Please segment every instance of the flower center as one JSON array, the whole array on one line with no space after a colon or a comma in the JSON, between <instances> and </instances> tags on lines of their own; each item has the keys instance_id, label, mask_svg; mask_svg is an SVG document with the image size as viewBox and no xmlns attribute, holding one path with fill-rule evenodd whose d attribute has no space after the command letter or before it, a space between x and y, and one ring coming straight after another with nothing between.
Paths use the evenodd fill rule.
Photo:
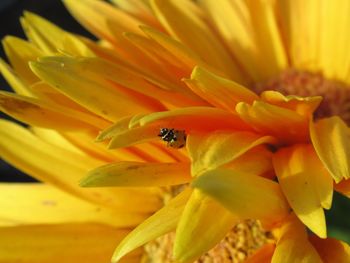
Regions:
<instances>
[{"instance_id":1,"label":"flower center","mask_svg":"<svg viewBox=\"0 0 350 263\"><path fill-rule=\"evenodd\" d=\"M319 107L314 114L315 119L338 115L350 126L350 86L338 80L329 80L323 77L322 73L314 73L290 69L285 71L277 77L263 84L259 84L255 86L256 91L259 93L266 90L273 90L278 91L285 95L294 95L306 97L309 96L322 96L323 99Z\"/></svg>"}]
</instances>

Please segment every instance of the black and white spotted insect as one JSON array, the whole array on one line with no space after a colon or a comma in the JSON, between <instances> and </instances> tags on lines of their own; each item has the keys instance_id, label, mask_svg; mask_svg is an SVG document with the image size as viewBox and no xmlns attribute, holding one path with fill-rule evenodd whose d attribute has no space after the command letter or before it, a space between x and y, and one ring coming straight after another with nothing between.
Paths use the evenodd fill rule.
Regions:
<instances>
[{"instance_id":1,"label":"black and white spotted insect","mask_svg":"<svg viewBox=\"0 0 350 263\"><path fill-rule=\"evenodd\" d=\"M166 128L161 128L159 133L158 135L163 141L167 142L167 146L174 148L182 148L186 143L186 134L184 130L178 130Z\"/></svg>"}]
</instances>

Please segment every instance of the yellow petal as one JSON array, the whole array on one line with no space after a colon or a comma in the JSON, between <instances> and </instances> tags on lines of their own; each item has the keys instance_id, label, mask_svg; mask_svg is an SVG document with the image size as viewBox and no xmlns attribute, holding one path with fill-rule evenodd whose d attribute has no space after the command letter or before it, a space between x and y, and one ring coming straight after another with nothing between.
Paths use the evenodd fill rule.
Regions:
<instances>
[{"instance_id":1,"label":"yellow petal","mask_svg":"<svg viewBox=\"0 0 350 263\"><path fill-rule=\"evenodd\" d=\"M146 34L164 48L174 55L175 59L177 59L179 63L183 64L184 67L190 72L194 66L198 65L202 65L206 64L198 55L189 48L173 38L166 34L156 30L153 28L145 26L141 26L141 28L145 34Z\"/></svg>"},{"instance_id":2,"label":"yellow petal","mask_svg":"<svg viewBox=\"0 0 350 263\"><path fill-rule=\"evenodd\" d=\"M6 184L4 183L0 185L0 206L2 207L0 215L1 226L11 226L27 224L50 224L73 223L86 223L91 222L105 224L112 226L125 228L135 226L145 220L146 214L136 213L125 213L121 214L115 210L90 203L67 194L50 185L38 183L10 183Z\"/></svg>"},{"instance_id":3,"label":"yellow petal","mask_svg":"<svg viewBox=\"0 0 350 263\"><path fill-rule=\"evenodd\" d=\"M186 163L148 163L126 162L118 162L109 164L96 168L88 173L87 177L83 178L79 185L86 187L98 187L105 186L109 187L114 186L161 186L176 185L188 183L191 179L190 174L190 165Z\"/></svg>"},{"instance_id":4,"label":"yellow petal","mask_svg":"<svg viewBox=\"0 0 350 263\"><path fill-rule=\"evenodd\" d=\"M94 34L100 37L100 38L104 38L112 42L114 41L114 37L111 31L110 26L112 29L114 25L122 28L124 32L139 32L138 25L144 24L126 13L114 7L108 3L102 1L88 0L81 0L78 2L74 0L64 0L64 4L72 15L84 26Z\"/></svg>"},{"instance_id":5,"label":"yellow petal","mask_svg":"<svg viewBox=\"0 0 350 263\"><path fill-rule=\"evenodd\" d=\"M308 125L309 119L291 110L266 103L262 101L255 101L252 105L242 102L237 104L236 109L237 112L242 119L253 127L258 131L266 135L270 135L280 139L282 143L299 142L306 142L309 138Z\"/></svg>"},{"instance_id":6,"label":"yellow petal","mask_svg":"<svg viewBox=\"0 0 350 263\"><path fill-rule=\"evenodd\" d=\"M310 241L316 249L317 251L320 255L323 261L323 263L331 263L335 262L340 263L346 263L350 262L350 246L344 242L337 240L333 238L321 239L315 236L311 236Z\"/></svg>"},{"instance_id":7,"label":"yellow petal","mask_svg":"<svg viewBox=\"0 0 350 263\"><path fill-rule=\"evenodd\" d=\"M188 107L162 112L158 112L147 115L139 120L139 124L142 126L151 124L158 125L159 128L167 127L179 129L179 130L184 129L187 131L195 130L200 131L209 131L221 129L240 129L238 130L250 129L237 115L231 114L226 111L219 109L208 107Z\"/></svg>"},{"instance_id":8,"label":"yellow petal","mask_svg":"<svg viewBox=\"0 0 350 263\"><path fill-rule=\"evenodd\" d=\"M275 245L271 244L267 244L262 247L245 261L243 262L246 263L271 263L271 260L275 249Z\"/></svg>"},{"instance_id":9,"label":"yellow petal","mask_svg":"<svg viewBox=\"0 0 350 263\"><path fill-rule=\"evenodd\" d=\"M173 256L176 261L183 262L192 262L220 242L231 228L237 223L238 219L232 214L218 203L202 193L198 190L194 190L189 200L188 201L182 214L176 230L176 237L174 243Z\"/></svg>"},{"instance_id":10,"label":"yellow petal","mask_svg":"<svg viewBox=\"0 0 350 263\"><path fill-rule=\"evenodd\" d=\"M119 245L115 251L112 258L112 262L117 262L124 256L131 251L140 246L154 239L172 231L176 228L182 212L189 197L190 197L191 191L190 189L186 189L181 193L173 199L165 206L150 217L132 231Z\"/></svg>"},{"instance_id":11,"label":"yellow petal","mask_svg":"<svg viewBox=\"0 0 350 263\"><path fill-rule=\"evenodd\" d=\"M26 97L12 93L1 91L0 94L0 110L19 120L32 125L47 128L51 128L59 130L88 130L105 128L108 122L95 116L71 109L55 104L50 104L40 100L28 97Z\"/></svg>"},{"instance_id":12,"label":"yellow petal","mask_svg":"<svg viewBox=\"0 0 350 263\"><path fill-rule=\"evenodd\" d=\"M8 36L3 39L3 46L6 54L11 64L15 71L25 83L30 84L38 81L38 79L29 68L28 63L30 61L35 61L39 57L43 56L45 54L37 48L37 47L30 43L21 39L12 36Z\"/></svg>"},{"instance_id":13,"label":"yellow petal","mask_svg":"<svg viewBox=\"0 0 350 263\"><path fill-rule=\"evenodd\" d=\"M15 92L18 94L31 97L32 96L34 96L28 87L12 69L6 62L1 59L0 60L0 71L2 75L6 80Z\"/></svg>"},{"instance_id":14,"label":"yellow petal","mask_svg":"<svg viewBox=\"0 0 350 263\"><path fill-rule=\"evenodd\" d=\"M82 198L93 202L102 205L130 211L139 211L148 212L153 211L160 206L159 194L156 190L146 189L132 189L128 188L124 189L86 189L79 187L78 182L88 171L106 163L85 155L77 154L68 150L62 149L44 142L24 128L8 121L2 120L0 127L0 156L5 160L26 173L42 181L52 184L65 191Z\"/></svg>"},{"instance_id":15,"label":"yellow petal","mask_svg":"<svg viewBox=\"0 0 350 263\"><path fill-rule=\"evenodd\" d=\"M332 181L327 180L327 184L325 188L323 182L326 177L331 178L324 169L310 145L294 145L296 146L280 149L274 156L273 161L278 180L285 195L290 205L299 219L315 233L322 238L326 238L326 225L324 213L321 202L325 203L329 209L332 198Z\"/></svg>"},{"instance_id":16,"label":"yellow petal","mask_svg":"<svg viewBox=\"0 0 350 263\"><path fill-rule=\"evenodd\" d=\"M148 0L141 1L137 0L112 0L113 3L119 8L126 12L155 27L160 28L161 28L161 26L159 22L154 16L151 10L149 5Z\"/></svg>"},{"instance_id":17,"label":"yellow petal","mask_svg":"<svg viewBox=\"0 0 350 263\"><path fill-rule=\"evenodd\" d=\"M323 54L320 54L320 48L325 42L333 41L329 39L328 31L332 29L334 25L330 23L328 23L335 20L326 16L329 14L328 10L322 14L320 9L323 9L324 4L317 0L308 1L298 0L292 1L278 1L276 2L279 8L277 10L281 13L279 17L281 31L285 39L286 50L289 54L291 62L297 69L312 71L325 70L320 63ZM323 36L325 28L328 32ZM334 52L332 52L333 56L328 59L333 59Z\"/></svg>"},{"instance_id":18,"label":"yellow petal","mask_svg":"<svg viewBox=\"0 0 350 263\"><path fill-rule=\"evenodd\" d=\"M24 16L21 21L27 36L30 40L32 42L47 54L55 54L58 50L63 51L72 55L81 56L94 56L93 52L84 44L84 42L74 35L67 32L45 19L33 13L29 12L24 12Z\"/></svg>"},{"instance_id":19,"label":"yellow petal","mask_svg":"<svg viewBox=\"0 0 350 263\"><path fill-rule=\"evenodd\" d=\"M257 146L250 150L249 150L229 163L223 166L230 169L238 170L242 173L252 174L261 176L272 179L276 176L273 170L272 159L272 152L264 145L260 145L262 146Z\"/></svg>"},{"instance_id":20,"label":"yellow petal","mask_svg":"<svg viewBox=\"0 0 350 263\"><path fill-rule=\"evenodd\" d=\"M127 230L121 230L103 225L97 224L57 224L55 225L34 225L0 228L0 233L1 237L0 244L0 262L7 263L26 262L30 263L57 262L73 263L80 262L92 263L101 262L109 262L110 256L115 246L128 232ZM141 251L137 251L130 258L141 256Z\"/></svg>"},{"instance_id":21,"label":"yellow petal","mask_svg":"<svg viewBox=\"0 0 350 263\"><path fill-rule=\"evenodd\" d=\"M215 169L232 161L251 149L261 144L274 142L273 138L268 136L264 137L250 132L225 132L219 131L205 134L190 134L187 139L187 150L192 161L191 172L192 176L196 176L207 170Z\"/></svg>"},{"instance_id":22,"label":"yellow petal","mask_svg":"<svg viewBox=\"0 0 350 263\"><path fill-rule=\"evenodd\" d=\"M68 150L85 156L84 151L83 151L68 140L60 133L56 131L51 129L47 129L36 127L30 127L30 130L39 138L45 142L54 146Z\"/></svg>"},{"instance_id":23,"label":"yellow petal","mask_svg":"<svg viewBox=\"0 0 350 263\"><path fill-rule=\"evenodd\" d=\"M277 106L292 110L301 115L308 117L312 117L312 115L322 101L322 96L307 97L303 97L291 95L286 96L276 91L265 91L260 95L262 100Z\"/></svg>"},{"instance_id":24,"label":"yellow petal","mask_svg":"<svg viewBox=\"0 0 350 263\"><path fill-rule=\"evenodd\" d=\"M217 68L221 71L239 81L242 80L241 75L236 65L231 58L229 54L207 24L198 16L194 13L188 12L188 9L182 8L183 5L192 5L189 2L181 0L172 1L174 0L152 0L151 3L152 8L161 23L173 37L189 47L194 51L205 61L209 64ZM208 52L208 50L212 50L215 52ZM199 46L198 43L202 43Z\"/></svg>"},{"instance_id":25,"label":"yellow petal","mask_svg":"<svg viewBox=\"0 0 350 263\"><path fill-rule=\"evenodd\" d=\"M272 223L276 223L288 214L288 205L277 183L268 179L250 174L241 174L237 171L228 169L216 169L204 173L193 181L192 186L201 190L221 203L226 208L241 219L260 219L267 220Z\"/></svg>"},{"instance_id":26,"label":"yellow petal","mask_svg":"<svg viewBox=\"0 0 350 263\"><path fill-rule=\"evenodd\" d=\"M145 161L142 155L141 155L131 147L114 150L112 151L107 149L107 143L98 143L94 142L94 138L96 137L96 133L63 133L64 137L80 149L85 152L89 155L95 158L100 159L106 162L112 162L120 160L137 161Z\"/></svg>"},{"instance_id":27,"label":"yellow petal","mask_svg":"<svg viewBox=\"0 0 350 263\"><path fill-rule=\"evenodd\" d=\"M319 157L336 182L339 183L343 179L350 179L350 159L348 158L350 155L350 143L348 133L348 127L339 117L335 116L334 117L323 119L315 123L310 123L310 133L312 142L317 153Z\"/></svg>"},{"instance_id":28,"label":"yellow petal","mask_svg":"<svg viewBox=\"0 0 350 263\"><path fill-rule=\"evenodd\" d=\"M235 107L237 103L242 101L244 102L251 103L259 97L255 93L233 81L226 79L216 75L205 69L197 66L194 69L191 75L191 79L186 79L185 82L195 93L201 97L206 100L214 106L225 109L232 112L235 112Z\"/></svg>"},{"instance_id":29,"label":"yellow petal","mask_svg":"<svg viewBox=\"0 0 350 263\"><path fill-rule=\"evenodd\" d=\"M323 262L320 257L316 250L308 240L306 230L298 219L292 214L284 224L281 229L281 236L278 241L271 263L297 263L301 262L316 263L321 263Z\"/></svg>"},{"instance_id":30,"label":"yellow petal","mask_svg":"<svg viewBox=\"0 0 350 263\"><path fill-rule=\"evenodd\" d=\"M33 71L42 79L78 103L81 104L93 112L110 120L115 121L124 116L142 112L149 111L147 102L143 101L138 98L126 93L122 88L112 84L107 81L103 81L93 74L87 74L83 67L80 67L80 60L84 61L84 58L77 59L65 57L49 57L45 58L41 58L39 62L32 62L30 65Z\"/></svg>"}]
</instances>

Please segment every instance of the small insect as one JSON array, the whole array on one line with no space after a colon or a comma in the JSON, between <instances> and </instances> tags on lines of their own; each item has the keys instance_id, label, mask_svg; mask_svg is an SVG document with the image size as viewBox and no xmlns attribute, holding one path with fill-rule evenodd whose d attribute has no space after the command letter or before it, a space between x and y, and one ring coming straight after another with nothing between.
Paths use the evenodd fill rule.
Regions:
<instances>
[{"instance_id":1,"label":"small insect","mask_svg":"<svg viewBox=\"0 0 350 263\"><path fill-rule=\"evenodd\" d=\"M178 130L166 128L161 128L159 133L158 135L163 141L167 142L167 146L174 148L182 148L184 145L185 147L186 139L186 134L184 130Z\"/></svg>"}]
</instances>

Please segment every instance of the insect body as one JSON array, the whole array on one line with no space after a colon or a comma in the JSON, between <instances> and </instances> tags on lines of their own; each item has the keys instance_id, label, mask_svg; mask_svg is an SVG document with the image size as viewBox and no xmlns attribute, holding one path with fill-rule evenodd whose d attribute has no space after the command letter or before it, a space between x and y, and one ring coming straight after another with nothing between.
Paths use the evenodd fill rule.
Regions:
<instances>
[{"instance_id":1,"label":"insect body","mask_svg":"<svg viewBox=\"0 0 350 263\"><path fill-rule=\"evenodd\" d=\"M177 148L182 148L184 145L185 147L186 139L186 134L184 130L178 130L166 128L161 128L159 133L158 136L164 141L168 143L166 144L170 147Z\"/></svg>"}]
</instances>

